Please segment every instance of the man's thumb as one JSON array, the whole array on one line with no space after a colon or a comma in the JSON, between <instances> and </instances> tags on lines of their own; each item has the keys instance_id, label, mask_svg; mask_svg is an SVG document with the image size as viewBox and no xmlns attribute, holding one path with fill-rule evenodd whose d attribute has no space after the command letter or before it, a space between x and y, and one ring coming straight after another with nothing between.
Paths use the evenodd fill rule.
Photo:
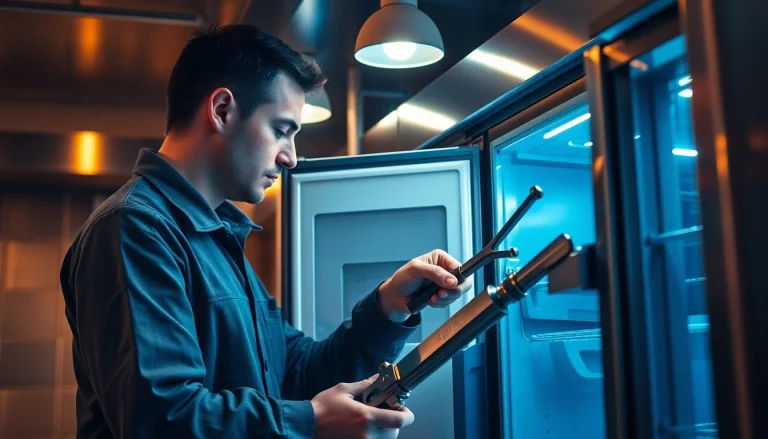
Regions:
<instances>
[{"instance_id":1,"label":"man's thumb","mask_svg":"<svg viewBox=\"0 0 768 439\"><path fill-rule=\"evenodd\" d=\"M378 374L376 374L371 377L354 383L350 383L347 385L346 392L353 396L357 396L362 394L365 389L375 382L378 377Z\"/></svg>"}]
</instances>

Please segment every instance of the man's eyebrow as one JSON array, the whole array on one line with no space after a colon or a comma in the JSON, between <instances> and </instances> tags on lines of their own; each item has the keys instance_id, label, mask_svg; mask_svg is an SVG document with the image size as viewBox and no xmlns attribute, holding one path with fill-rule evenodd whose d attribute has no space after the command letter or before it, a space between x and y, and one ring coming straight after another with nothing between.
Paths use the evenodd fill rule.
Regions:
<instances>
[{"instance_id":1,"label":"man's eyebrow","mask_svg":"<svg viewBox=\"0 0 768 439\"><path fill-rule=\"evenodd\" d=\"M295 131L299 131L299 127L296 121L290 118L277 118L276 121L278 123L284 124L289 126L291 130Z\"/></svg>"}]
</instances>

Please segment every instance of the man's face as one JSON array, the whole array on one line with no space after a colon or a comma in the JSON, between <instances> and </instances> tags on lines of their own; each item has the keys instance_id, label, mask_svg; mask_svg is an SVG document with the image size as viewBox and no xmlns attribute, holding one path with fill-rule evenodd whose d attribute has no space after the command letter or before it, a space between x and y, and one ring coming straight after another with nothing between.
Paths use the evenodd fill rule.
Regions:
<instances>
[{"instance_id":1,"label":"man's face","mask_svg":"<svg viewBox=\"0 0 768 439\"><path fill-rule=\"evenodd\" d=\"M246 119L240 120L239 116L235 119L237 125L223 140L222 145L223 159L219 171L219 180L222 184L225 199L250 203L260 203L265 197L265 190L274 184L283 168L293 168L296 164L296 156L294 138L300 127L302 110L306 96L300 86L283 73L277 76L273 85L273 99L268 103L259 105L254 113Z\"/></svg>"}]
</instances>

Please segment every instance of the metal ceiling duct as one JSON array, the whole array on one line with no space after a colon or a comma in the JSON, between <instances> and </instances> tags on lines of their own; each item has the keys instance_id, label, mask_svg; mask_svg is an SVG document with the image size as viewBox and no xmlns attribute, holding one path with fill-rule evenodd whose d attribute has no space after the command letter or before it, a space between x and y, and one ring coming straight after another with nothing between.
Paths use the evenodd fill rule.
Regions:
<instances>
[{"instance_id":1,"label":"metal ceiling duct","mask_svg":"<svg viewBox=\"0 0 768 439\"><path fill-rule=\"evenodd\" d=\"M362 136L362 153L372 153L414 149L446 132L452 126L503 96L517 93L525 88L527 79L541 74L566 57L589 43L588 24L620 4L622 0L592 0L589 8L584 8L581 0L542 0L467 57L402 105L400 109L378 123ZM89 126L76 126L65 119L74 107L44 116L49 131L54 124L55 134L45 133L23 124L25 120L39 119L40 110L28 103L23 117L12 118L18 111L17 102L7 103L0 108L7 119L0 123L6 132L0 132L0 178L6 180L46 176L90 179L97 177L114 181L123 181L129 177L139 149L143 147L158 148L162 142L163 112L159 109L148 118L147 110L138 108L112 116L89 110ZM109 128L110 136L95 133Z\"/></svg>"},{"instance_id":2,"label":"metal ceiling duct","mask_svg":"<svg viewBox=\"0 0 768 439\"><path fill-rule=\"evenodd\" d=\"M158 149L162 141L154 139L146 140L108 137L95 132L82 131L69 134L30 134L0 133L0 181L33 183L42 182L74 182L116 187L131 177L134 164L140 149L145 148Z\"/></svg>"},{"instance_id":3,"label":"metal ceiling duct","mask_svg":"<svg viewBox=\"0 0 768 439\"><path fill-rule=\"evenodd\" d=\"M177 12L164 12L148 10L133 10L129 9L82 5L77 1L72 4L63 4L7 0L0 3L0 10L28 12L33 13L59 14L88 17L117 19L148 23L178 25L195 27L204 24L201 14Z\"/></svg>"},{"instance_id":4,"label":"metal ceiling duct","mask_svg":"<svg viewBox=\"0 0 768 439\"><path fill-rule=\"evenodd\" d=\"M526 80L543 73L564 58L590 43L589 24L621 4L624 0L590 0L587 8L582 0L542 0L485 43L363 134L361 150L366 154L414 149L449 129L459 122L504 96L509 96L523 90L527 85Z\"/></svg>"}]
</instances>

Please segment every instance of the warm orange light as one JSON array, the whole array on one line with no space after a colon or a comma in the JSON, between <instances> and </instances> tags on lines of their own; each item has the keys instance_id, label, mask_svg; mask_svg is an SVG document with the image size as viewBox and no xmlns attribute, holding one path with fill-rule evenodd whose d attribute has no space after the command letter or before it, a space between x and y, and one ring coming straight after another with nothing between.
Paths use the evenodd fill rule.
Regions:
<instances>
[{"instance_id":1,"label":"warm orange light","mask_svg":"<svg viewBox=\"0 0 768 439\"><path fill-rule=\"evenodd\" d=\"M593 167L592 165L593 173L593 178L596 179L600 178L602 174L604 166L605 159L605 155L600 155L596 157L595 157L593 161Z\"/></svg>"},{"instance_id":2,"label":"warm orange light","mask_svg":"<svg viewBox=\"0 0 768 439\"><path fill-rule=\"evenodd\" d=\"M631 55L624 51L622 49L620 46L606 46L603 50L604 54L613 60L619 63L629 63L633 67L641 71L648 71L648 65L644 62L638 59L631 59Z\"/></svg>"},{"instance_id":3,"label":"warm orange light","mask_svg":"<svg viewBox=\"0 0 768 439\"><path fill-rule=\"evenodd\" d=\"M529 11L514 21L512 25L538 37L560 48L569 53L574 51L585 44L585 40L561 27L557 26L546 20L538 18Z\"/></svg>"},{"instance_id":4,"label":"warm orange light","mask_svg":"<svg viewBox=\"0 0 768 439\"><path fill-rule=\"evenodd\" d=\"M75 170L78 174L88 175L92 175L98 172L103 140L100 134L93 132L79 132L75 134L74 145L74 150L75 158L74 162Z\"/></svg>"},{"instance_id":5,"label":"warm orange light","mask_svg":"<svg viewBox=\"0 0 768 439\"><path fill-rule=\"evenodd\" d=\"M727 181L729 177L728 154L728 144L726 136L722 133L717 133L715 137L715 146L716 168L719 178L724 181Z\"/></svg>"},{"instance_id":6,"label":"warm orange light","mask_svg":"<svg viewBox=\"0 0 768 439\"><path fill-rule=\"evenodd\" d=\"M86 75L93 75L97 72L99 65L99 55L98 51L102 36L102 24L101 20L94 18L86 17L78 20L76 45L77 49L77 69L79 73Z\"/></svg>"},{"instance_id":7,"label":"warm orange light","mask_svg":"<svg viewBox=\"0 0 768 439\"><path fill-rule=\"evenodd\" d=\"M265 196L269 197L270 196L275 196L280 193L281 187L281 176L278 176L277 180L274 183L274 184L265 190Z\"/></svg>"}]
</instances>

